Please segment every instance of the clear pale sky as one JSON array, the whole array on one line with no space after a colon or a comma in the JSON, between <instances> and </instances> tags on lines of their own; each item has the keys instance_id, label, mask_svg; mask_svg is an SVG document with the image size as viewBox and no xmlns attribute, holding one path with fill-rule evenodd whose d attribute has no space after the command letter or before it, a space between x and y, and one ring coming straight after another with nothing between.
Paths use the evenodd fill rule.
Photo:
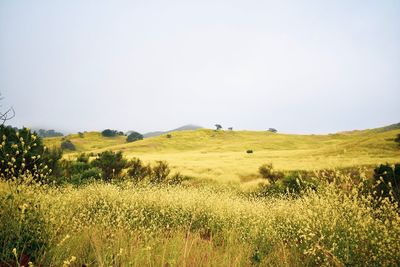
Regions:
<instances>
[{"instance_id":1,"label":"clear pale sky","mask_svg":"<svg viewBox=\"0 0 400 267\"><path fill-rule=\"evenodd\" d=\"M108 128L143 132L175 128L190 123L212 128L215 123L236 129L262 130L272 127L286 133L324 133L355 129L372 128L400 122L400 0L286 1L163 1L37 0L0 0L0 91L3 97L1 110L13 105L17 115L10 123L16 126L43 127L67 131L100 130Z\"/></svg>"}]
</instances>

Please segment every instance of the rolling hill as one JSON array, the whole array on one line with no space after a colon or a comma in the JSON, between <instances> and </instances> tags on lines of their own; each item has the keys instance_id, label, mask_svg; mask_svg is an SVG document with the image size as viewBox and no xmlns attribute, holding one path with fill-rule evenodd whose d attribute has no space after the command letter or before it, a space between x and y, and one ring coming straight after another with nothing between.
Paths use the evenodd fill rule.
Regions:
<instances>
[{"instance_id":1,"label":"rolling hill","mask_svg":"<svg viewBox=\"0 0 400 267\"><path fill-rule=\"evenodd\" d=\"M71 157L80 152L100 152L105 150L122 151L127 158L137 157L147 162L162 160L168 161L173 169L187 175L202 179L207 179L228 182L234 182L257 179L257 170L260 165L271 162L277 169L286 170L304 169L309 170L317 169L366 165L371 165L388 162L392 163L400 161L400 147L393 141L395 136L400 133L400 129L390 129L383 131L374 129L324 135L309 135L279 134L266 131L218 131L205 129L169 132L170 138L166 134L127 144L124 136L107 138L96 132L85 133L83 139L76 134L66 137L76 145L78 151L65 154L66 157ZM61 141L61 137L45 138L45 145L50 146L58 146ZM253 153L246 153L247 150L253 150Z\"/></svg>"}]
</instances>

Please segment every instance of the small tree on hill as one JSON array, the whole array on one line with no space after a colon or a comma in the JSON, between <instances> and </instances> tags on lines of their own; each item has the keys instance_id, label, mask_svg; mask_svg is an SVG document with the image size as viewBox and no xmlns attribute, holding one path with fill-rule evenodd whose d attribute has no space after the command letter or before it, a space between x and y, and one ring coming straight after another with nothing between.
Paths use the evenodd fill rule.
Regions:
<instances>
[{"instance_id":1,"label":"small tree on hill","mask_svg":"<svg viewBox=\"0 0 400 267\"><path fill-rule=\"evenodd\" d=\"M141 140L143 139L143 135L137 132L134 132L134 131L130 133L127 137L126 141L128 142L132 142L136 141Z\"/></svg>"},{"instance_id":2,"label":"small tree on hill","mask_svg":"<svg viewBox=\"0 0 400 267\"><path fill-rule=\"evenodd\" d=\"M278 131L274 128L269 128L268 131L275 133Z\"/></svg>"},{"instance_id":3,"label":"small tree on hill","mask_svg":"<svg viewBox=\"0 0 400 267\"><path fill-rule=\"evenodd\" d=\"M103 135L101 136L108 137L113 137L118 135L122 135L120 134L122 133L123 136L123 134L124 133L118 131L116 130L107 129L103 130L101 134Z\"/></svg>"},{"instance_id":4,"label":"small tree on hill","mask_svg":"<svg viewBox=\"0 0 400 267\"><path fill-rule=\"evenodd\" d=\"M220 124L219 124L215 124L216 130L217 131L223 128L222 127Z\"/></svg>"}]
</instances>

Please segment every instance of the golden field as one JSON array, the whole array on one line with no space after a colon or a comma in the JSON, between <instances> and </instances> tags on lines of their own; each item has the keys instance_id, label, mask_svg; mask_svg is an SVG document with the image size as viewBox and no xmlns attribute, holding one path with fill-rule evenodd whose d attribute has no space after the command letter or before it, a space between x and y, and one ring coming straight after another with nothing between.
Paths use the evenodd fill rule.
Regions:
<instances>
[{"instance_id":1,"label":"golden field","mask_svg":"<svg viewBox=\"0 0 400 267\"><path fill-rule=\"evenodd\" d=\"M393 140L400 130L388 130L378 129L323 135L300 135L273 133L266 131L216 131L207 129L173 132L170 139L163 135L126 144L126 137L122 136L114 137L103 137L97 132L87 132L82 139L76 134L65 137L77 147L77 152L67 154L66 157L73 157L76 153L87 152L100 152L105 150L122 151L125 157L129 158L138 157L144 161L151 162L158 160L166 160L174 170L195 178L223 182L256 181L258 167L265 163L272 163L276 169L285 170L313 170L317 169L372 165L383 163L392 163L400 161L400 151L397 144ZM61 137L43 139L47 146L59 146L61 142ZM248 149L253 150L251 154L246 153Z\"/></svg>"}]
</instances>

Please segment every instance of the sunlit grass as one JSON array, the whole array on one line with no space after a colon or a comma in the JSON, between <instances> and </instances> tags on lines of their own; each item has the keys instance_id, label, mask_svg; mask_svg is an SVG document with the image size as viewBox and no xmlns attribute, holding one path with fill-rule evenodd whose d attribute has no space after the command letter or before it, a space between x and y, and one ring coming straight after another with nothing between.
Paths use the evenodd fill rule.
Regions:
<instances>
[{"instance_id":1,"label":"sunlit grass","mask_svg":"<svg viewBox=\"0 0 400 267\"><path fill-rule=\"evenodd\" d=\"M364 195L355 187L349 192L327 184L317 192L311 191L300 197L253 198L228 189L169 187L134 187L130 182L116 185L98 183L77 188L67 186L63 188L20 186L17 191L14 184L1 182L0 187L0 203L5 209L18 215L12 218L2 218L1 227L9 227L13 224L21 225L30 224L35 227L46 224L48 243L36 260L39 266L59 266L72 259L74 264L86 264L98 266L141 266L166 265L191 266L195 265L210 266L248 266L259 263L263 265L290 266L350 265L355 266L394 266L400 263L400 218L397 207L386 201L374 208L372 195ZM26 221L19 213L29 214L34 211L43 215L44 221ZM23 212L19 209L21 205L25 207ZM14 211L9 209L16 205Z\"/></svg>"},{"instance_id":2,"label":"sunlit grass","mask_svg":"<svg viewBox=\"0 0 400 267\"><path fill-rule=\"evenodd\" d=\"M382 163L392 163L400 161L400 150L393 140L400 130L396 130L380 132L375 130L357 131L348 133L325 135L298 135L276 134L265 131L218 131L202 129L194 131L171 132L172 137L168 138L164 135L126 144L124 137L106 138L97 133L86 133L84 138L74 135L67 137L76 145L79 152L99 152L107 149L116 150L121 150L127 158L138 157L147 162L153 162L157 160L166 160L174 170L179 171L183 174L201 179L210 179L221 182L236 182L243 181L242 177L254 177L259 166L267 162L273 163L275 168L283 170L308 170L366 165L374 165ZM60 138L45 139L45 143L50 146L59 144ZM252 155L245 152L249 149L253 149ZM74 153L65 155L72 158Z\"/></svg>"}]
</instances>

